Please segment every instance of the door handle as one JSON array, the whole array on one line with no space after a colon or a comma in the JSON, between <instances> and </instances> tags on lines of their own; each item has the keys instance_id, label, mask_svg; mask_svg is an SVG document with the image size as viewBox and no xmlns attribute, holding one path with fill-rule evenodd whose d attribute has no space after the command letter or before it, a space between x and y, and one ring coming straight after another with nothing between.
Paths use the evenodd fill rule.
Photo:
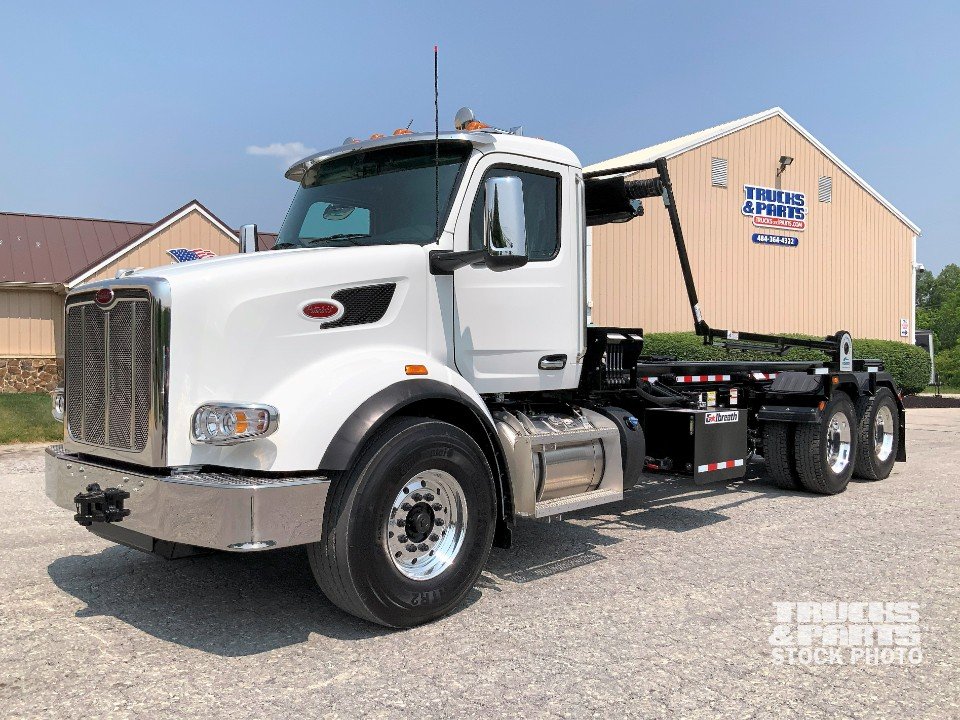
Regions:
<instances>
[{"instance_id":1,"label":"door handle","mask_svg":"<svg viewBox=\"0 0 960 720\"><path fill-rule=\"evenodd\" d=\"M539 360L538 367L542 370L557 370L562 369L565 367L567 360L567 354L555 354L553 355L545 355Z\"/></svg>"}]
</instances>

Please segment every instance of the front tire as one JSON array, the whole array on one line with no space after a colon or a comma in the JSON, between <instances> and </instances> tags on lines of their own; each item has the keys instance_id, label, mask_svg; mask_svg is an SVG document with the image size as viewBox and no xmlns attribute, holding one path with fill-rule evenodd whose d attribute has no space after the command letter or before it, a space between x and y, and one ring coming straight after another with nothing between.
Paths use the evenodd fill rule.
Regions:
<instances>
[{"instance_id":1,"label":"front tire","mask_svg":"<svg viewBox=\"0 0 960 720\"><path fill-rule=\"evenodd\" d=\"M495 526L495 494L491 469L480 447L465 431L449 423L423 418L402 417L391 421L368 443L350 469L333 481L328 498L321 541L308 545L308 555L314 576L327 598L348 613L390 627L410 627L439 618L457 607L475 583L490 553Z\"/></svg>"},{"instance_id":2,"label":"front tire","mask_svg":"<svg viewBox=\"0 0 960 720\"><path fill-rule=\"evenodd\" d=\"M853 403L845 393L836 392L824 408L821 423L799 423L796 428L794 446L798 478L803 486L809 491L822 494L837 494L845 490L852 475L857 454L857 421Z\"/></svg>"}]
</instances>

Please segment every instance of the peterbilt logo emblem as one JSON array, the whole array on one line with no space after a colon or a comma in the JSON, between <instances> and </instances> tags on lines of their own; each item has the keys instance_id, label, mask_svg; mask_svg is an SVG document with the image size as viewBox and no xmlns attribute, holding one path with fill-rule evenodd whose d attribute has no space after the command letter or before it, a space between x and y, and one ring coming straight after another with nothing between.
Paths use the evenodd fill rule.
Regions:
<instances>
[{"instance_id":1,"label":"peterbilt logo emblem","mask_svg":"<svg viewBox=\"0 0 960 720\"><path fill-rule=\"evenodd\" d=\"M343 316L345 309L341 303L335 300L329 299L309 301L301 306L301 311L304 316L312 320L328 323L338 320Z\"/></svg>"},{"instance_id":2,"label":"peterbilt logo emblem","mask_svg":"<svg viewBox=\"0 0 960 720\"><path fill-rule=\"evenodd\" d=\"M97 304L103 306L109 305L114 299L115 295L113 290L108 288L101 288L95 293L94 299Z\"/></svg>"}]
</instances>

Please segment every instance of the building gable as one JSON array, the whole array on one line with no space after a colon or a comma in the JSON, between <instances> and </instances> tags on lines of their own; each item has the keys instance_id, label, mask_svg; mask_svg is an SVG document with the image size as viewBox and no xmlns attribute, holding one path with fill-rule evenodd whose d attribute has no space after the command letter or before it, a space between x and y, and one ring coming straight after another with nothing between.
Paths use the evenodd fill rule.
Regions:
<instances>
[{"instance_id":1,"label":"building gable","mask_svg":"<svg viewBox=\"0 0 960 720\"><path fill-rule=\"evenodd\" d=\"M169 264L170 258L166 253L167 249L182 248L192 249L205 246L187 243L201 239L206 239L217 246L207 248L218 254L227 254L238 251L239 240L236 234L195 199L164 218L116 252L88 268L65 284L68 289L93 279L113 278L117 269L128 269ZM196 219L183 223L185 219L193 216L206 222L198 223ZM159 243L153 242L160 239Z\"/></svg>"},{"instance_id":2,"label":"building gable","mask_svg":"<svg viewBox=\"0 0 960 720\"><path fill-rule=\"evenodd\" d=\"M171 264L173 260L167 251L178 248L194 249L201 248L209 250L218 255L226 255L238 252L239 247L237 238L232 232L227 232L197 208L192 208L172 221L143 242L112 258L93 273L83 279L83 282L114 278L118 270L142 267L147 268ZM70 285L80 284L75 281Z\"/></svg>"},{"instance_id":3,"label":"building gable","mask_svg":"<svg viewBox=\"0 0 960 720\"><path fill-rule=\"evenodd\" d=\"M915 231L785 118L775 115L736 131L725 133L675 155L669 164L688 251L706 321L713 327L759 332L793 332L824 336L844 328L860 338L901 339L901 323L912 318L912 266ZM646 201L646 216L623 224L602 226L592 229L592 271L593 321L601 325L638 326L650 331L692 330L692 323L668 219L660 201ZM806 226L802 231L758 227L741 210L745 201L745 185L775 188L780 156L795 158L780 177L782 190L805 194ZM798 239L797 246L764 245L754 233ZM822 177L831 177L832 191L829 203L819 200ZM714 182L717 159L725 160L726 187Z\"/></svg>"},{"instance_id":4,"label":"building gable","mask_svg":"<svg viewBox=\"0 0 960 720\"><path fill-rule=\"evenodd\" d=\"M588 166L585 171L608 170L623 166L649 162L661 157L670 159L738 133L759 124L766 124L772 120L778 118L788 125L834 164L837 169L861 187L911 230L917 236L922 231L892 204L781 108L775 107L762 112L642 149Z\"/></svg>"}]
</instances>

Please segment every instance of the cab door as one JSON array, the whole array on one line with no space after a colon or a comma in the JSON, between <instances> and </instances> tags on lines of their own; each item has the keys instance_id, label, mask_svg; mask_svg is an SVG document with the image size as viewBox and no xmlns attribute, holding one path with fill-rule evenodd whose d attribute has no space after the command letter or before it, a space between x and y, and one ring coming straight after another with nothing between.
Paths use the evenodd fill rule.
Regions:
<instances>
[{"instance_id":1,"label":"cab door","mask_svg":"<svg viewBox=\"0 0 960 720\"><path fill-rule=\"evenodd\" d=\"M519 177L523 191L528 263L522 267L497 272L480 264L454 270L454 352L456 369L481 393L552 390L576 387L579 375L578 352L584 330L580 294L580 266L582 255L573 170L567 166L499 153L484 156L470 177L466 198L455 227L454 250L481 249L483 244L484 181L490 177Z\"/></svg>"}]
</instances>

